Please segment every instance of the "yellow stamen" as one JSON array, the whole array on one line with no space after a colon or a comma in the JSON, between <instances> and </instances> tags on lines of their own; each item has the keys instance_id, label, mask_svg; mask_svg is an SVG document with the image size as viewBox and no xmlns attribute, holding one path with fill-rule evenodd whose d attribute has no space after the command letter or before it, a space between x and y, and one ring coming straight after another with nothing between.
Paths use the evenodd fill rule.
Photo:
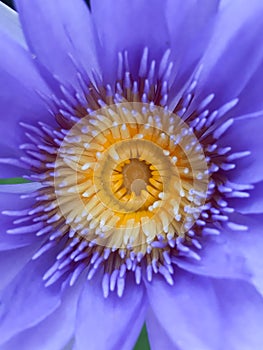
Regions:
<instances>
[{"instance_id":1,"label":"yellow stamen","mask_svg":"<svg viewBox=\"0 0 263 350\"><path fill-rule=\"evenodd\" d=\"M201 211L201 207L204 202L208 182L207 169L202 150L195 147L198 143L192 131L175 115L170 115L160 107L153 109L146 104L134 103L124 103L103 108L84 118L71 129L60 148L56 163L57 174L55 182L58 203L61 211L70 221L71 226L78 232L78 227L88 228L88 234L82 235L80 230L79 235L87 240L96 242L106 247L124 249L132 245L135 252L145 252L148 245L161 235L165 238L182 236Z\"/></svg>"}]
</instances>

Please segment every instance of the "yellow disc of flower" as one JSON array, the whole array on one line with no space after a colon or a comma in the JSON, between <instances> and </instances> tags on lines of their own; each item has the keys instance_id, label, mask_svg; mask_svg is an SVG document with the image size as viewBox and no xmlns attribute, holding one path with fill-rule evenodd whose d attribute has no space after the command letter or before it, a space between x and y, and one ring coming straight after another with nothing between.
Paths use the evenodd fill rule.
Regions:
<instances>
[{"instance_id":1,"label":"yellow disc of flower","mask_svg":"<svg viewBox=\"0 0 263 350\"><path fill-rule=\"evenodd\" d=\"M145 252L148 246L158 238L165 240L184 236L198 218L206 198L208 182L208 172L204 154L192 130L177 116L160 107L139 103L127 103L105 107L90 114L80 120L66 135L58 153L55 168L55 190L59 208L74 232L85 240L113 249L132 249L136 252Z\"/></svg>"}]
</instances>

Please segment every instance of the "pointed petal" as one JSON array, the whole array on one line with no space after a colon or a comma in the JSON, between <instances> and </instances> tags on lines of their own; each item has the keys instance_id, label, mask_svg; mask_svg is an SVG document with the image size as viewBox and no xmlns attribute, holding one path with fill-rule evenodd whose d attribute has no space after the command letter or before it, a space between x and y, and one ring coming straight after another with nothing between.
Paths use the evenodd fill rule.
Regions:
<instances>
[{"instance_id":1,"label":"pointed petal","mask_svg":"<svg viewBox=\"0 0 263 350\"><path fill-rule=\"evenodd\" d=\"M12 282L5 288L0 297L1 303L0 322L0 342L1 344L7 341L16 334L26 329L34 326L43 320L60 306L60 286L56 285L45 287L42 278L50 263L50 259L54 259L54 252L50 252L45 254L37 260L29 262L20 272Z\"/></svg>"},{"instance_id":2,"label":"pointed petal","mask_svg":"<svg viewBox=\"0 0 263 350\"><path fill-rule=\"evenodd\" d=\"M262 181L260 182L252 185L255 187L249 191L248 190L249 196L250 197L241 199L240 198L232 199L230 202L230 206L236 209L237 212L244 214L258 214L263 213L263 183Z\"/></svg>"},{"instance_id":3,"label":"pointed petal","mask_svg":"<svg viewBox=\"0 0 263 350\"><path fill-rule=\"evenodd\" d=\"M34 243L22 248L19 248L6 251L0 251L0 273L1 277L0 284L0 290L3 290L15 277L24 267L31 259L34 253L40 248L41 244L40 242Z\"/></svg>"},{"instance_id":4,"label":"pointed petal","mask_svg":"<svg viewBox=\"0 0 263 350\"><path fill-rule=\"evenodd\" d=\"M172 92L170 97L174 98L174 92L182 89L187 80L192 74L205 51L211 38L216 21L218 18L219 0L205 0L201 3L191 0L182 1L178 0L168 0L166 11L167 22L169 30L169 36L171 44L171 55L174 66L172 75L176 76L175 81L171 90Z\"/></svg>"},{"instance_id":5,"label":"pointed petal","mask_svg":"<svg viewBox=\"0 0 263 350\"><path fill-rule=\"evenodd\" d=\"M39 323L34 327L28 329L16 335L9 341L1 346L1 350L14 350L12 349L29 350L33 349L42 350L49 350L62 349L64 345L68 343L70 339L74 336L74 330L76 315L76 311L80 293L80 288L79 284L71 288L67 286L63 294L60 306L49 316L46 319ZM68 349L72 350L72 346Z\"/></svg>"},{"instance_id":6,"label":"pointed petal","mask_svg":"<svg viewBox=\"0 0 263 350\"><path fill-rule=\"evenodd\" d=\"M147 291L149 302L149 306L158 322L166 332L175 349L185 350L194 349L200 349L204 350L215 349L219 349L218 346L220 339L220 320L218 316L217 302L210 280L203 277L193 275L178 269L175 271L176 281L175 286L170 286L164 281L158 278L154 278L151 284L147 284ZM152 340L153 330L150 323L147 319L147 326L149 330L150 343L154 343L155 336Z\"/></svg>"},{"instance_id":7,"label":"pointed petal","mask_svg":"<svg viewBox=\"0 0 263 350\"><path fill-rule=\"evenodd\" d=\"M201 240L202 248L199 252L201 259L198 263L182 258L177 258L173 260L175 264L186 270L196 274L220 278L233 278L245 280L253 283L260 292L263 293L263 264L262 260L263 242L263 237L262 233L263 225L262 215L234 215L229 221L248 227L247 231L237 230L231 230L227 227L223 228L222 231L218 237L207 237Z\"/></svg>"},{"instance_id":8,"label":"pointed petal","mask_svg":"<svg viewBox=\"0 0 263 350\"><path fill-rule=\"evenodd\" d=\"M228 172L227 177L233 182L248 184L258 182L263 180L263 156L262 152L263 144L263 139L260 132L263 130L263 111L250 116L235 119L231 127L226 132L219 141L219 145L224 147L229 146L232 148L231 153L246 151L250 151L252 154L241 159L236 160L236 168Z\"/></svg>"},{"instance_id":9,"label":"pointed petal","mask_svg":"<svg viewBox=\"0 0 263 350\"><path fill-rule=\"evenodd\" d=\"M45 1L37 0L29 6L27 0L16 0L16 5L27 42L32 53L36 55L38 61L42 64L53 74L59 77L61 82L77 83L76 74L78 69L74 64L70 57L71 56L76 60L80 67L84 67L89 74L92 69L99 71L96 54L97 46L91 16L88 8L83 0L70 0L66 1L60 0L55 1L49 0Z\"/></svg>"},{"instance_id":10,"label":"pointed petal","mask_svg":"<svg viewBox=\"0 0 263 350\"><path fill-rule=\"evenodd\" d=\"M158 279L154 279L153 283L147 286L147 291L149 298L149 303L154 315L155 320L164 328L171 343L174 344L174 348L179 350L198 349L206 350L215 349L229 349L234 350L261 349L263 345L263 336L261 330L261 325L263 317L263 299L252 286L245 282L232 280L210 279L192 275L188 273L180 271L176 271L176 282L174 286L170 286ZM153 334L152 323L147 321L147 325L149 329L149 333L150 341L154 342L157 336L155 334L151 340ZM163 345L169 341L165 338Z\"/></svg>"},{"instance_id":11,"label":"pointed petal","mask_svg":"<svg viewBox=\"0 0 263 350\"><path fill-rule=\"evenodd\" d=\"M151 350L167 349L180 350L182 350L180 348L176 346L172 339L170 338L162 324L159 322L154 313L151 309L147 312L146 321L147 329L150 346Z\"/></svg>"},{"instance_id":12,"label":"pointed petal","mask_svg":"<svg viewBox=\"0 0 263 350\"><path fill-rule=\"evenodd\" d=\"M0 242L0 251L9 250L17 248L26 246L38 242L39 240L34 233L30 234L18 234L14 235L6 233L7 230L13 227L13 221L21 216L18 216L15 217L11 215L7 215L7 211L17 212L21 212L25 211L25 213L31 209L34 203L34 199L30 198L21 199L20 197L22 194L31 193L39 189L41 185L37 183L23 183L25 184L0 185L0 219L1 223Z\"/></svg>"},{"instance_id":13,"label":"pointed petal","mask_svg":"<svg viewBox=\"0 0 263 350\"><path fill-rule=\"evenodd\" d=\"M7 35L18 42L21 46L27 47L21 27L19 22L17 13L8 6L1 2L0 5L0 12L1 30Z\"/></svg>"},{"instance_id":14,"label":"pointed petal","mask_svg":"<svg viewBox=\"0 0 263 350\"><path fill-rule=\"evenodd\" d=\"M96 1L91 1L91 9L102 47L100 56L105 82L115 82L117 78L118 53L127 49L131 73L137 76L141 57L145 47L149 47L149 54L151 59L159 60L162 55L170 46L167 24L165 18L166 1L160 0L152 0L151 2L136 0L128 3L118 0L111 2L104 0ZM155 34L158 30L158 35Z\"/></svg>"},{"instance_id":15,"label":"pointed petal","mask_svg":"<svg viewBox=\"0 0 263 350\"><path fill-rule=\"evenodd\" d=\"M212 39L203 59L203 68L200 83L203 89L202 94L203 97L212 92L216 93L216 98L214 101L218 107L223 104L239 95L256 73L262 62L263 56L263 46L259 44L262 42L263 26L261 19L261 14L263 10L263 4L261 0L253 0L249 3L245 2L241 4L239 0L227 1L221 5L221 9ZM250 102L245 95L241 96L246 100L242 102L243 113L259 110L259 106L249 106ZM220 77L220 79L213 79L213 77ZM260 75L257 79L261 81Z\"/></svg>"},{"instance_id":16,"label":"pointed petal","mask_svg":"<svg viewBox=\"0 0 263 350\"><path fill-rule=\"evenodd\" d=\"M1 109L0 128L0 158L5 158L7 157L18 158L22 153L18 146L23 143L28 142L23 129L19 124L22 121L31 124L36 124L39 120L52 122L52 119L44 103L39 96L38 91L43 94L50 95L49 90L37 72L30 54L14 40L8 37L0 31L1 36L0 47L1 54L0 57L0 68L1 84L6 88L0 89L0 105ZM22 176L26 171L15 167L15 162L10 162L1 166L1 177L11 177Z\"/></svg>"},{"instance_id":17,"label":"pointed petal","mask_svg":"<svg viewBox=\"0 0 263 350\"><path fill-rule=\"evenodd\" d=\"M259 349L263 348L263 340L262 327L261 327L263 319L263 299L251 285L243 281L225 280L215 279L213 282L213 286L216 297L218 301L219 317L221 321L221 328L222 332L220 335L221 342L219 349L223 348L236 350Z\"/></svg>"},{"instance_id":18,"label":"pointed petal","mask_svg":"<svg viewBox=\"0 0 263 350\"><path fill-rule=\"evenodd\" d=\"M127 283L123 296L120 299L114 292L107 298L103 298L102 288L98 279L87 282L80 299L78 307L76 329L76 350L83 350L87 348L92 349L107 349L111 350L119 348L125 350L131 349L134 345L141 330L144 321L145 309L144 290L142 286L136 286L132 283Z\"/></svg>"},{"instance_id":19,"label":"pointed petal","mask_svg":"<svg viewBox=\"0 0 263 350\"><path fill-rule=\"evenodd\" d=\"M202 248L198 253L201 258L201 261L194 261L190 259L182 257L173 258L173 263L181 268L196 274L220 278L232 278L250 280L251 276L251 272L248 266L247 266L245 257L240 252L234 248L231 238L231 234L236 236L236 240L238 241L240 236L247 234L243 232L241 233L231 232L226 236L222 233L218 236L205 237L201 240Z\"/></svg>"}]
</instances>

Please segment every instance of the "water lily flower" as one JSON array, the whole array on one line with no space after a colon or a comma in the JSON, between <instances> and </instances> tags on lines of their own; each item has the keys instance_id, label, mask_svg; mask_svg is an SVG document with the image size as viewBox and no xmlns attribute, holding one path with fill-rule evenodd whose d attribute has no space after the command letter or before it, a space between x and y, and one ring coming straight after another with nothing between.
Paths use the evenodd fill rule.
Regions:
<instances>
[{"instance_id":1,"label":"water lily flower","mask_svg":"<svg viewBox=\"0 0 263 350\"><path fill-rule=\"evenodd\" d=\"M263 171L262 160L263 100L262 95L263 63L263 4L261 0L205 0L199 1L183 0L92 0L90 8L81 0L33 1L15 0L19 16L1 4L0 109L0 150L1 178L24 177L27 183L0 186L0 260L0 350L119 349L132 349L145 322L152 349L201 350L259 350L263 348L263 258L262 211Z\"/></svg>"}]
</instances>

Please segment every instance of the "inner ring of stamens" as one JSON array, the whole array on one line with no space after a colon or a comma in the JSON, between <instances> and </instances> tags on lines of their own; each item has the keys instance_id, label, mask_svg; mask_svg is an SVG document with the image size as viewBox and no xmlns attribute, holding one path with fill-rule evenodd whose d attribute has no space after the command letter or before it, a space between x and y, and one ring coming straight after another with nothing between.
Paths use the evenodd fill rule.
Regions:
<instances>
[{"instance_id":1,"label":"inner ring of stamens","mask_svg":"<svg viewBox=\"0 0 263 350\"><path fill-rule=\"evenodd\" d=\"M55 190L58 206L75 235L95 244L116 249L131 249L145 252L148 245L161 235L164 240L184 236L198 218L205 201L208 181L206 161L202 149L193 132L179 117L160 108L138 103L124 103L103 108L80 120L65 137L58 154L55 166Z\"/></svg>"},{"instance_id":2,"label":"inner ring of stamens","mask_svg":"<svg viewBox=\"0 0 263 350\"><path fill-rule=\"evenodd\" d=\"M160 200L159 195L171 186L172 182L176 183L181 191L180 182L180 178L177 172L177 168L173 167L168 157L165 156L162 149L151 141L134 139L135 140L127 140L116 143L107 149L101 156L94 170L94 191L98 197L101 203L115 212L116 215L127 213L144 212L144 216L152 216L152 213L145 214L155 202ZM139 215L136 221L141 220Z\"/></svg>"}]
</instances>

